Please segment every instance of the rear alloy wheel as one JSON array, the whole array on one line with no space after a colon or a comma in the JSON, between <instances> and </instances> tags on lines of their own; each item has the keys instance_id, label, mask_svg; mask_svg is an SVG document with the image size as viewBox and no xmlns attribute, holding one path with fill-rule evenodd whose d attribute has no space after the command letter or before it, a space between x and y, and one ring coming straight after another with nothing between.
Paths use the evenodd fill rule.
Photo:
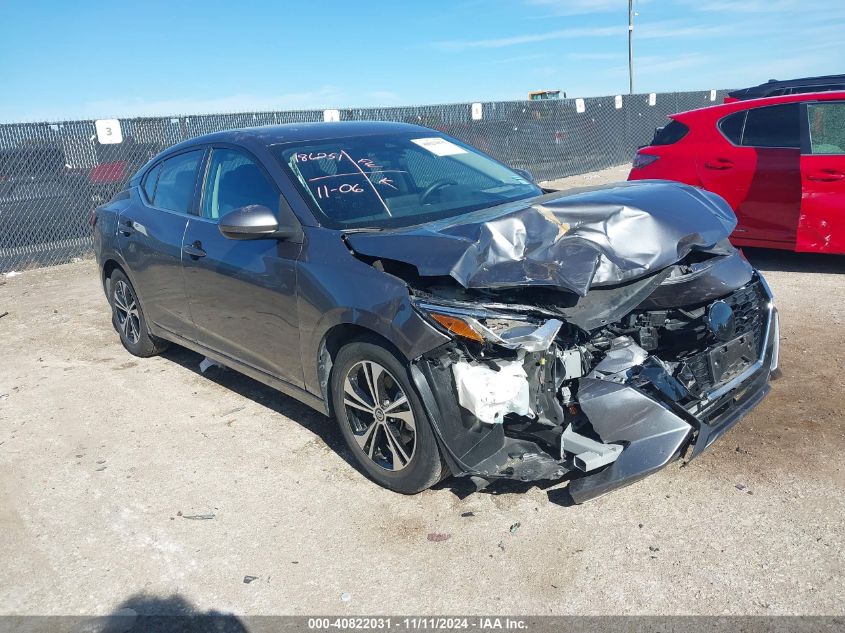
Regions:
<instances>
[{"instance_id":1,"label":"rear alloy wheel","mask_svg":"<svg viewBox=\"0 0 845 633\"><path fill-rule=\"evenodd\" d=\"M137 300L131 287L124 280L117 280L115 284L115 290L113 295L115 316L121 337L125 338L130 344L137 345L140 339L140 315Z\"/></svg>"},{"instance_id":2,"label":"rear alloy wheel","mask_svg":"<svg viewBox=\"0 0 845 633\"><path fill-rule=\"evenodd\" d=\"M410 382L407 369L392 353L383 347L367 342L359 341L346 346L338 353L332 372L332 395L335 414L344 437L362 470L382 486L401 493L412 494L426 489L442 478L443 466L438 447L428 419Z\"/></svg>"},{"instance_id":3,"label":"rear alloy wheel","mask_svg":"<svg viewBox=\"0 0 845 633\"><path fill-rule=\"evenodd\" d=\"M111 275L109 285L109 300L111 304L113 313L112 321L124 347L135 356L148 357L159 354L167 348L168 342L154 337L149 333L142 309L136 293L130 281L122 271L114 270Z\"/></svg>"}]
</instances>

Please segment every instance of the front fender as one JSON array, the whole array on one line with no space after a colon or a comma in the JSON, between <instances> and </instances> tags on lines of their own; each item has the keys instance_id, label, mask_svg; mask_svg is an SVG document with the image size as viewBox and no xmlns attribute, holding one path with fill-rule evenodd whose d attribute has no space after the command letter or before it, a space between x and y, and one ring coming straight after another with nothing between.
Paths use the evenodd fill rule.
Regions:
<instances>
[{"instance_id":1,"label":"front fender","mask_svg":"<svg viewBox=\"0 0 845 633\"><path fill-rule=\"evenodd\" d=\"M319 367L320 352L327 335L338 326L355 326L374 333L388 340L406 360L411 360L447 342L451 339L434 328L412 307L407 285L399 278L379 270L356 258L344 245L336 232L318 229L305 229L308 233L308 251L320 255L319 259L311 260L306 253L298 265L300 332L301 352L306 388L313 393L322 395Z\"/></svg>"}]
</instances>

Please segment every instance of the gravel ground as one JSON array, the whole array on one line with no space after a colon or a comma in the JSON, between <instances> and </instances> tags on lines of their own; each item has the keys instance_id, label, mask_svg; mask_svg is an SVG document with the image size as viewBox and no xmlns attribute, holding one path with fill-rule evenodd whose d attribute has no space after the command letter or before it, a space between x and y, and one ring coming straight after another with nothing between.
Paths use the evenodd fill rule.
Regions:
<instances>
[{"instance_id":1,"label":"gravel ground","mask_svg":"<svg viewBox=\"0 0 845 633\"><path fill-rule=\"evenodd\" d=\"M237 614L435 614L464 613L561 614L843 614L845 551L845 432L843 315L845 258L749 251L748 255L767 275L781 311L783 376L762 405L698 459L682 469L677 463L637 484L581 506L564 506L561 483L550 487L503 485L476 494L454 479L414 497L402 497L373 485L353 468L333 422L290 399L231 371L198 372L199 356L176 347L152 360L132 358L119 344L91 260L0 279L0 371L0 614L107 614L128 605L139 611L212 610ZM567 186L625 178L625 167L567 180ZM428 540L431 532L450 536L445 540Z\"/></svg>"}]
</instances>

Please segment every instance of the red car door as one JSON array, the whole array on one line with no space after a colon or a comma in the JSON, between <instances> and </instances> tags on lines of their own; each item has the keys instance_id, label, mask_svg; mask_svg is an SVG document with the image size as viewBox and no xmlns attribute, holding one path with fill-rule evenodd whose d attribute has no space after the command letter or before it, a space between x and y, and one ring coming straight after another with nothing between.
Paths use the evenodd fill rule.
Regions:
<instances>
[{"instance_id":1,"label":"red car door","mask_svg":"<svg viewBox=\"0 0 845 633\"><path fill-rule=\"evenodd\" d=\"M703 187L719 194L727 200L737 215L738 225L732 239L736 244L794 248L801 204L801 163L800 104L790 103L756 108L734 113L720 120L717 125L725 138L703 145L699 153L698 171Z\"/></svg>"},{"instance_id":2,"label":"red car door","mask_svg":"<svg viewBox=\"0 0 845 633\"><path fill-rule=\"evenodd\" d=\"M803 192L797 237L796 250L845 254L845 102L827 101L807 104L807 141L801 159L801 173Z\"/></svg>"}]
</instances>

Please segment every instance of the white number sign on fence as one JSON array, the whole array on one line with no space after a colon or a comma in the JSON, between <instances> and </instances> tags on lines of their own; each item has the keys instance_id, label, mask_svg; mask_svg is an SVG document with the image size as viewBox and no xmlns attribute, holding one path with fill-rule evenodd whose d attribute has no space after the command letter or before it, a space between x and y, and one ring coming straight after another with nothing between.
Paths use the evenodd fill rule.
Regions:
<instances>
[{"instance_id":1,"label":"white number sign on fence","mask_svg":"<svg viewBox=\"0 0 845 633\"><path fill-rule=\"evenodd\" d=\"M122 132L119 119L108 119L106 120L95 120L95 128L98 142L101 144L118 144L123 142Z\"/></svg>"}]
</instances>

